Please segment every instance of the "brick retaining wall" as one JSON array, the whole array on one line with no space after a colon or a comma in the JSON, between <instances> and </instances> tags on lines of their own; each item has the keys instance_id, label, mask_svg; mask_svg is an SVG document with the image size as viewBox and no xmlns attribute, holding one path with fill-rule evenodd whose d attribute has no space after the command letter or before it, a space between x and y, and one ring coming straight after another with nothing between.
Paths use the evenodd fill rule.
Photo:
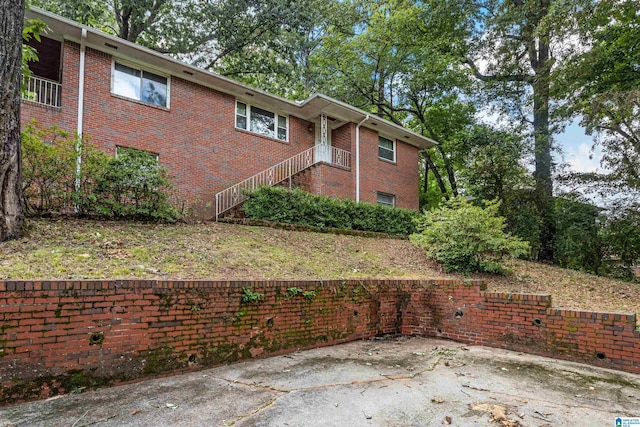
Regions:
<instances>
[{"instance_id":1,"label":"brick retaining wall","mask_svg":"<svg viewBox=\"0 0 640 427\"><path fill-rule=\"evenodd\" d=\"M400 333L448 338L462 342L522 351L640 373L640 331L636 330L636 315L583 312L551 308L551 297L543 295L488 293L479 282L463 283L447 280L219 281L180 281L122 280L118 281L0 281L0 403L9 403L146 377L218 365L245 358L259 357L388 334ZM243 301L243 288L264 295L257 304Z\"/></svg>"}]
</instances>

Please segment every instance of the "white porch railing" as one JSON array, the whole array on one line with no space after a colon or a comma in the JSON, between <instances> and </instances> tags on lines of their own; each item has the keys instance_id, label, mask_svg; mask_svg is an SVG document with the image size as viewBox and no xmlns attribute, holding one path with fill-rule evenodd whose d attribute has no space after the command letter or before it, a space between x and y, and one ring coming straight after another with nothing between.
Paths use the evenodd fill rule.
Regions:
<instances>
[{"instance_id":1,"label":"white porch railing","mask_svg":"<svg viewBox=\"0 0 640 427\"><path fill-rule=\"evenodd\" d=\"M335 147L331 147L332 156L331 157L331 165L337 166L349 169L351 168L351 152L341 149Z\"/></svg>"},{"instance_id":2,"label":"white porch railing","mask_svg":"<svg viewBox=\"0 0 640 427\"><path fill-rule=\"evenodd\" d=\"M350 152L334 147L329 146L317 145L298 154L226 189L220 192L215 195L216 207L216 221L222 213L223 213L239 205L247 199L245 192L250 192L255 190L262 186L272 186L291 178L295 175L319 162L324 162L346 168L350 168Z\"/></svg>"},{"instance_id":3,"label":"white porch railing","mask_svg":"<svg viewBox=\"0 0 640 427\"><path fill-rule=\"evenodd\" d=\"M39 77L33 76L23 76L23 85L25 90L22 91L22 98L26 100L53 107L61 107L61 95L62 85L57 82Z\"/></svg>"}]
</instances>

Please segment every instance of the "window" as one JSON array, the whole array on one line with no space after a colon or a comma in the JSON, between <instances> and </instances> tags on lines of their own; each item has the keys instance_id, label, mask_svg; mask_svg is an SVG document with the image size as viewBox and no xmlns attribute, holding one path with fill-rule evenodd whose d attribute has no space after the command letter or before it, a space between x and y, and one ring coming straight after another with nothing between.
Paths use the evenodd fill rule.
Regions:
<instances>
[{"instance_id":1,"label":"window","mask_svg":"<svg viewBox=\"0 0 640 427\"><path fill-rule=\"evenodd\" d=\"M144 150L135 148L120 146L116 146L116 158L123 155L144 156L159 162L159 154Z\"/></svg>"},{"instance_id":2,"label":"window","mask_svg":"<svg viewBox=\"0 0 640 427\"><path fill-rule=\"evenodd\" d=\"M273 112L238 101L236 104L236 127L273 138L276 138L283 141L287 141L288 129L288 117L273 113Z\"/></svg>"},{"instance_id":3,"label":"window","mask_svg":"<svg viewBox=\"0 0 640 427\"><path fill-rule=\"evenodd\" d=\"M379 158L393 162L395 162L395 141L379 136L379 146L378 148Z\"/></svg>"},{"instance_id":4,"label":"window","mask_svg":"<svg viewBox=\"0 0 640 427\"><path fill-rule=\"evenodd\" d=\"M119 171L121 183L133 188L148 189L155 191L158 189L158 183L160 179L160 173L159 154L148 151L129 147L116 146L116 157L120 162L119 167Z\"/></svg>"},{"instance_id":5,"label":"window","mask_svg":"<svg viewBox=\"0 0 640 427\"><path fill-rule=\"evenodd\" d=\"M162 107L168 107L168 78L147 71L141 70L117 63L114 63L112 90L114 94Z\"/></svg>"},{"instance_id":6,"label":"window","mask_svg":"<svg viewBox=\"0 0 640 427\"><path fill-rule=\"evenodd\" d=\"M395 206L395 195L389 194L387 193L377 192L377 203L379 204L388 206L393 207Z\"/></svg>"}]
</instances>

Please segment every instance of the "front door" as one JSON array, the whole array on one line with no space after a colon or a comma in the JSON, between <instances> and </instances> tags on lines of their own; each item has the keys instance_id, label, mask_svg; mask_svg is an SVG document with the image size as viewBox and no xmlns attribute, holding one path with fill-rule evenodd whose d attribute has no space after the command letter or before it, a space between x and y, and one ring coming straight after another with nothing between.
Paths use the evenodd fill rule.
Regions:
<instances>
[{"instance_id":1,"label":"front door","mask_svg":"<svg viewBox=\"0 0 640 427\"><path fill-rule=\"evenodd\" d=\"M327 123L327 116L323 114L320 117L320 123L315 125L315 142L316 152L315 150L316 161L331 163L332 154L331 143L331 133Z\"/></svg>"}]
</instances>

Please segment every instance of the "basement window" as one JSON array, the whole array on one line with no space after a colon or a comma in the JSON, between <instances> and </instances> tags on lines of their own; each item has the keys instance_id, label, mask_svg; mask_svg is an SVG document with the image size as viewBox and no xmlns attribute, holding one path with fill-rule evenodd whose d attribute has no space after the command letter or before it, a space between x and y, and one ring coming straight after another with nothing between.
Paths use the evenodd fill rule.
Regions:
<instances>
[{"instance_id":1,"label":"basement window","mask_svg":"<svg viewBox=\"0 0 640 427\"><path fill-rule=\"evenodd\" d=\"M151 160L156 160L154 161L159 162L159 154L145 150L129 147L120 146L116 146L116 158L124 156L142 156L147 157Z\"/></svg>"},{"instance_id":2,"label":"basement window","mask_svg":"<svg viewBox=\"0 0 640 427\"><path fill-rule=\"evenodd\" d=\"M379 192L377 192L377 203L383 205L393 207L395 206L395 195L387 193Z\"/></svg>"},{"instance_id":3,"label":"basement window","mask_svg":"<svg viewBox=\"0 0 640 427\"><path fill-rule=\"evenodd\" d=\"M130 147L116 146L116 159L121 159L130 169L132 165L130 161L138 168L139 173L134 173L126 172L121 178L125 184L131 188L157 191L157 178L160 165L159 162L159 154L148 151Z\"/></svg>"},{"instance_id":4,"label":"basement window","mask_svg":"<svg viewBox=\"0 0 640 427\"><path fill-rule=\"evenodd\" d=\"M169 88L169 81L167 77L152 73L147 71L125 65L118 62L114 62L112 77L112 93L118 95L153 105L168 108Z\"/></svg>"},{"instance_id":5,"label":"basement window","mask_svg":"<svg viewBox=\"0 0 640 427\"><path fill-rule=\"evenodd\" d=\"M241 129L283 141L287 141L288 135L288 117L242 102L236 101L236 128Z\"/></svg>"}]
</instances>

